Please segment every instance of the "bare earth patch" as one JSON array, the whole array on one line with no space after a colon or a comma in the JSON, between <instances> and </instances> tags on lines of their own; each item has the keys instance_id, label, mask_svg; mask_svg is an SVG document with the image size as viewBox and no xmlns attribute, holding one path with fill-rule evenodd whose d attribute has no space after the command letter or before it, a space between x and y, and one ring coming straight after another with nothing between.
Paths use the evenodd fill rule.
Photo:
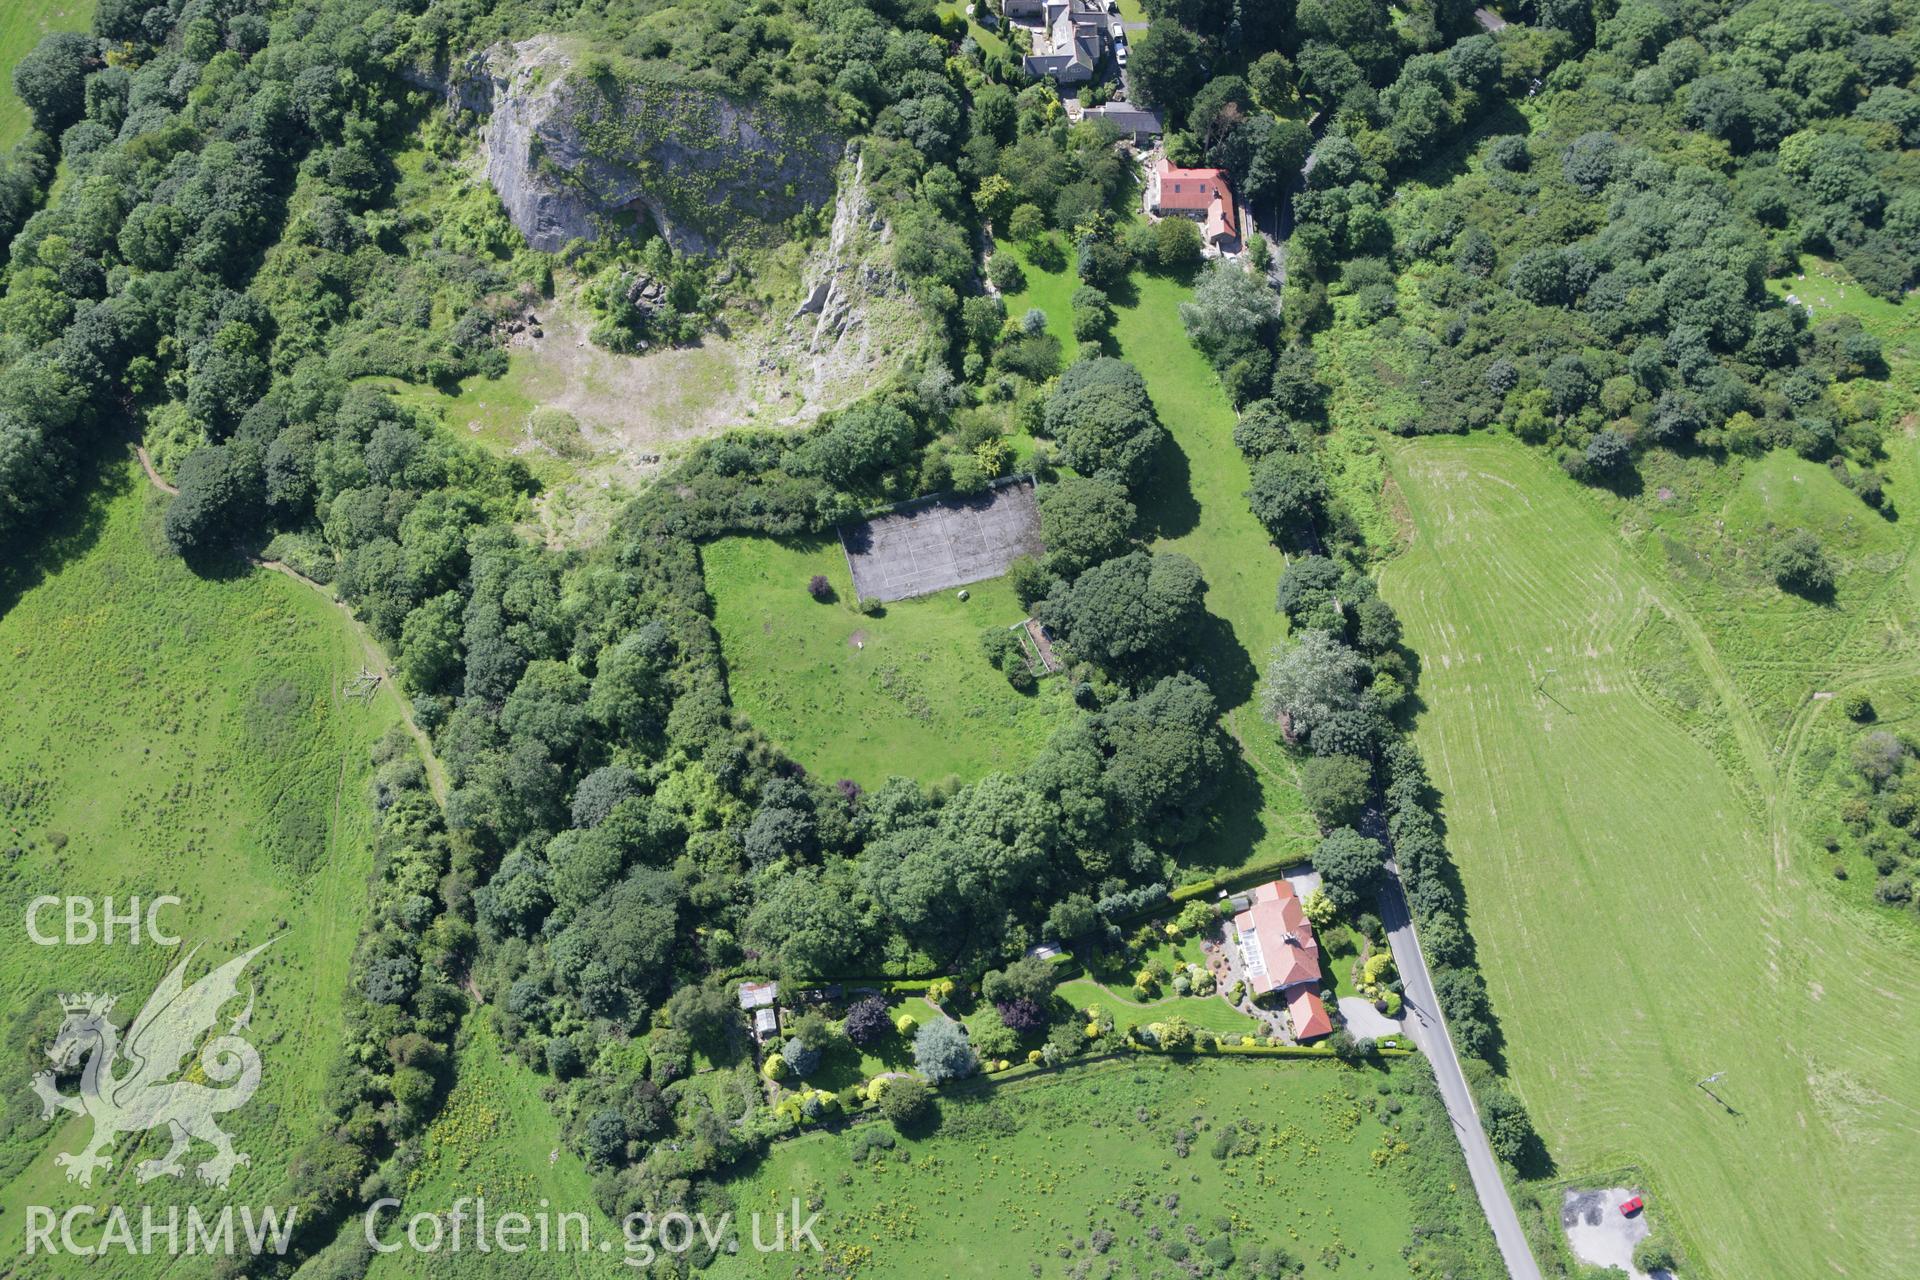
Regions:
<instances>
[{"instance_id":1,"label":"bare earth patch","mask_svg":"<svg viewBox=\"0 0 1920 1280\"><path fill-rule=\"evenodd\" d=\"M611 460L628 480L646 474L679 445L715 434L744 417L749 399L742 393L741 348L729 339L710 335L698 346L659 348L637 357L608 352L590 343L588 318L571 305L555 300L549 307L542 338L528 338L512 352L520 392L540 406L562 410L576 419L592 453Z\"/></svg>"},{"instance_id":2,"label":"bare earth patch","mask_svg":"<svg viewBox=\"0 0 1920 1280\"><path fill-rule=\"evenodd\" d=\"M510 341L513 389L529 406L562 410L578 421L590 453L612 463L597 478L631 482L655 469L681 446L738 425L797 426L865 395L909 359L923 338L926 324L889 262L888 229L867 190L860 161L844 170L832 225L824 243L781 246L781 262L765 262L773 291L728 310L729 331L686 346L657 346L630 356L606 351L590 343L591 313L572 295L550 300ZM543 447L526 431L524 447Z\"/></svg>"},{"instance_id":3,"label":"bare earth patch","mask_svg":"<svg viewBox=\"0 0 1920 1280\"><path fill-rule=\"evenodd\" d=\"M525 461L543 489L524 533L558 547L597 542L627 495L691 445L735 427L800 428L886 384L910 364L927 339L928 322L891 263L890 228L871 196L858 160L843 165L829 233L759 251L727 293L723 329L687 346L655 346L635 354L612 353L590 343L593 315L578 297L578 281L563 281L558 297L526 300L510 325L508 372L500 379L469 378L451 398L432 388L378 380L418 406L439 413L450 430Z\"/></svg>"}]
</instances>

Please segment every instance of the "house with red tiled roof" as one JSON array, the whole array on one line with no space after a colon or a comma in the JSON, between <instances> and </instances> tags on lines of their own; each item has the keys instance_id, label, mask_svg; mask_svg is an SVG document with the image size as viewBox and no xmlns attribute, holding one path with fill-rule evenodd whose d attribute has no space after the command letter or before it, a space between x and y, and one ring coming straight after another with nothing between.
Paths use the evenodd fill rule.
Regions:
<instances>
[{"instance_id":1,"label":"house with red tiled roof","mask_svg":"<svg viewBox=\"0 0 1920 1280\"><path fill-rule=\"evenodd\" d=\"M1239 246L1238 219L1226 173L1219 168L1189 169L1173 167L1163 155L1157 158L1148 180L1147 207L1155 217L1182 216L1201 223L1205 240L1218 249L1231 252Z\"/></svg>"},{"instance_id":2,"label":"house with red tiled roof","mask_svg":"<svg viewBox=\"0 0 1920 1280\"><path fill-rule=\"evenodd\" d=\"M1292 1018L1297 1039L1306 1040L1330 1033L1333 1025L1316 991L1321 978L1321 953L1297 891L1284 879L1256 886L1247 896L1247 906L1236 914L1233 921L1244 980L1255 998L1278 991Z\"/></svg>"}]
</instances>

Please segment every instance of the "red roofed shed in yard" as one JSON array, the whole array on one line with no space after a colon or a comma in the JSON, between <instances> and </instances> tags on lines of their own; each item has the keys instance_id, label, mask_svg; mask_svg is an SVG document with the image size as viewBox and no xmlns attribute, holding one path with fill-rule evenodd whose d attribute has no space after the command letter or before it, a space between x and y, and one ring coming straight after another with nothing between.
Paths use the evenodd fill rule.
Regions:
<instances>
[{"instance_id":1,"label":"red roofed shed in yard","mask_svg":"<svg viewBox=\"0 0 1920 1280\"><path fill-rule=\"evenodd\" d=\"M1303 1042L1330 1034L1333 1028L1325 1006L1317 994L1310 987L1302 986L1288 993L1287 1002L1296 1040Z\"/></svg>"}]
</instances>

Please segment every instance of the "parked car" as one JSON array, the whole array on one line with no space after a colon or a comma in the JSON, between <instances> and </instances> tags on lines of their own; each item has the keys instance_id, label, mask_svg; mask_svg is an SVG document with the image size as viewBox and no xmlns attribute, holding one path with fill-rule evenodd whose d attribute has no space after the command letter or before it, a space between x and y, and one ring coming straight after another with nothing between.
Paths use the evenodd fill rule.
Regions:
<instances>
[{"instance_id":1,"label":"parked car","mask_svg":"<svg viewBox=\"0 0 1920 1280\"><path fill-rule=\"evenodd\" d=\"M1644 1208L1644 1197L1634 1196L1623 1202L1620 1206L1620 1212L1622 1216L1632 1216Z\"/></svg>"}]
</instances>

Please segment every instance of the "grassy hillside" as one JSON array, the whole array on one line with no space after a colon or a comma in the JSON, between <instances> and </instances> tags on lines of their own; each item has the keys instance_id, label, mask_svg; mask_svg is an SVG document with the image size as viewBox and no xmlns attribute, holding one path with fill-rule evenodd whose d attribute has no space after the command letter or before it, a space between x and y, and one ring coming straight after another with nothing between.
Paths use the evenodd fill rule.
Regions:
<instances>
[{"instance_id":1,"label":"grassy hillside","mask_svg":"<svg viewBox=\"0 0 1920 1280\"><path fill-rule=\"evenodd\" d=\"M407 1208L381 1220L383 1241L397 1243L406 1218L417 1212L448 1213L460 1197L485 1197L489 1217L510 1212L537 1213L584 1213L590 1217L589 1243L620 1239L618 1226L595 1208L591 1178L577 1153L564 1148L556 1119L539 1092L544 1081L509 1057L482 1017L470 1021L456 1060L457 1085L421 1141L422 1159L406 1177ZM427 1264L436 1278L501 1275L500 1257L471 1251L430 1259L404 1250L378 1256L366 1273L368 1280L393 1280L420 1275ZM632 1273L615 1256L557 1250L528 1252L515 1259L514 1275L607 1277ZM358 1218L350 1223L340 1245L353 1245L364 1231Z\"/></svg>"},{"instance_id":2,"label":"grassy hillside","mask_svg":"<svg viewBox=\"0 0 1920 1280\"><path fill-rule=\"evenodd\" d=\"M370 745L397 717L390 693L369 705L344 699L341 687L362 669L363 649L336 609L313 592L280 575L253 571L223 580L195 576L161 546L156 500L134 467L121 467L35 563L13 566L0 589L0 809L10 853L0 874L0 911L15 925L0 933L0 969L14 1082L0 1126L0 1247L18 1256L23 1204L102 1203L135 1196L134 1162L160 1153L160 1140L123 1141L90 1193L66 1184L52 1157L87 1140L91 1122L43 1123L26 1078L47 1065L38 1049L61 1020L56 992L118 992L123 1024L181 953L161 946L36 947L20 925L30 898L43 894L183 899L161 921L202 953L192 976L248 946L277 939L252 968L258 991L250 1038L264 1060L259 1095L230 1118L239 1149L254 1156L232 1183L257 1195L275 1182L290 1149L307 1136L332 1060L351 950L361 921L373 818L365 803ZM158 1204L178 1196L210 1202L190 1179L150 1183L136 1195Z\"/></svg>"},{"instance_id":3,"label":"grassy hillside","mask_svg":"<svg viewBox=\"0 0 1920 1280\"><path fill-rule=\"evenodd\" d=\"M30 114L12 90L12 70L19 59L33 48L44 34L55 31L77 31L86 29L95 8L94 0L8 0L4 21L0 21L0 149L9 148L27 132L31 124Z\"/></svg>"},{"instance_id":4,"label":"grassy hillside","mask_svg":"<svg viewBox=\"0 0 1920 1280\"><path fill-rule=\"evenodd\" d=\"M1919 652L1910 568L1916 529L1904 511L1920 499L1920 473L1911 444L1897 436L1884 465L1888 514L1877 513L1841 484L1827 465L1784 451L1717 464L1708 459L1657 455L1643 469L1642 493L1630 498L1602 496L1648 569L1686 595L1690 608L1709 631L1773 751L1780 752L1808 698L1848 673ZM1779 590L1761 559L1772 540L1789 528L1813 532L1838 570L1832 599L1810 600Z\"/></svg>"},{"instance_id":5,"label":"grassy hillside","mask_svg":"<svg viewBox=\"0 0 1920 1280\"><path fill-rule=\"evenodd\" d=\"M1811 878L1773 758L1766 722L1749 711L1711 635L1689 612L1697 599L1641 566L1583 490L1510 439L1431 439L1399 447L1391 459L1413 523L1412 549L1386 569L1383 584L1424 664L1419 740L1442 793L1489 988L1507 1037L1513 1078L1565 1175L1633 1164L1647 1171L1653 1204L1712 1275L1895 1277L1920 1247L1907 1189L1920 1174L1920 1091L1910 1065L1920 1050L1920 952ZM1635 679L1635 637L1645 620L1665 618L1664 664L1694 690L1695 734L1664 714ZM1762 485L1786 462L1759 465L1743 483ZM1717 1101L1695 1083L1722 1069Z\"/></svg>"},{"instance_id":6,"label":"grassy hillside","mask_svg":"<svg viewBox=\"0 0 1920 1280\"><path fill-rule=\"evenodd\" d=\"M703 548L706 578L727 660L732 703L809 771L829 780L849 778L871 787L896 774L934 783L954 774L968 780L993 770L1018 771L1072 708L1063 680L1047 680L1031 695L1017 693L983 655L979 637L984 628L1014 625L1026 615L1004 578L972 585L964 603L951 591L887 605L882 616L868 617L853 610L854 593L844 555L833 538L783 542L761 538L728 538ZM805 589L815 573L829 577L836 599L816 603Z\"/></svg>"},{"instance_id":7,"label":"grassy hillside","mask_svg":"<svg viewBox=\"0 0 1920 1280\"><path fill-rule=\"evenodd\" d=\"M927 1276L998 1277L1180 1273L1207 1256L1237 1275L1262 1246L1278 1246L1306 1265L1304 1275L1405 1274L1410 1269L1464 1276L1497 1274L1498 1265L1437 1106L1418 1084L1419 1064L1363 1072L1327 1064L1148 1060L1087 1068L942 1100L943 1126L935 1135L852 1155L874 1133L891 1142L892 1129L878 1123L780 1144L733 1190L736 1217L777 1211L798 1195L822 1210L816 1230L824 1252L798 1273L791 1254L742 1252L715 1265L718 1276L854 1275L867 1280Z\"/></svg>"},{"instance_id":8,"label":"grassy hillside","mask_svg":"<svg viewBox=\"0 0 1920 1280\"><path fill-rule=\"evenodd\" d=\"M1650 453L1641 464L1639 482L1618 493L1591 489L1588 495L1610 514L1644 566L1686 600L1752 715L1777 771L1792 784L1782 793L1806 835L1792 850L1824 884L1863 904L1874 903L1879 877L1861 828L1841 821L1844 804L1867 790L1850 762L1860 737L1882 729L1907 731L1913 711L1914 677L1920 674L1920 531L1910 517L1920 494L1920 452L1912 443L1920 402L1920 307L1893 305L1872 297L1832 266L1809 259L1802 270L1770 283L1775 292L1791 293L1821 320L1838 311L1857 316L1882 343L1887 376L1839 385L1852 414L1877 423L1886 443L1872 465L1885 484L1879 508L1865 504L1841 478L1857 475L1857 463L1841 469L1780 450L1752 459ZM1672 662L1673 629L1652 625L1637 634L1632 664L1645 693L1726 761L1757 804L1764 801L1741 776L1736 744L1727 720L1701 699L1698 677ZM1818 540L1837 571L1832 597L1810 600L1779 590L1761 560L1770 541L1785 529L1806 530ZM1880 917L1920 937L1920 913L1875 904ZM1874 712L1855 721L1843 709L1852 695L1865 695Z\"/></svg>"}]
</instances>

